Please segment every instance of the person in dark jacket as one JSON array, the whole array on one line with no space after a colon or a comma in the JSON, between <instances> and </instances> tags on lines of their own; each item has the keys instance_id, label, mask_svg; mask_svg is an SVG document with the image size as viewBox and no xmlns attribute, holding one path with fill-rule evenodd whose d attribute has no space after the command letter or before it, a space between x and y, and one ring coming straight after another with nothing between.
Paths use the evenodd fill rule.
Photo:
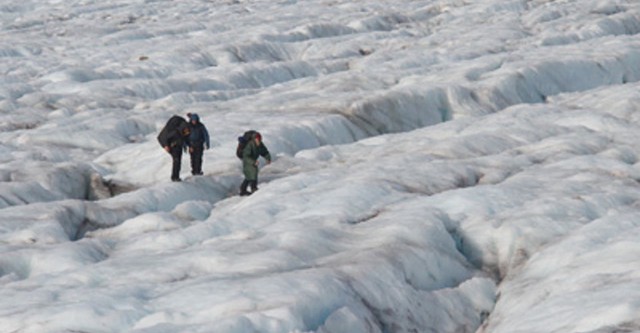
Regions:
<instances>
[{"instance_id":1,"label":"person in dark jacket","mask_svg":"<svg viewBox=\"0 0 640 333\"><path fill-rule=\"evenodd\" d=\"M243 173L245 178L240 187L240 195L243 196L249 195L257 191L259 157L261 156L266 160L267 164L271 163L271 157L269 151L262 141L261 133L256 132L251 140L247 143L242 152ZM246 191L249 185L251 188L251 192Z\"/></svg>"},{"instance_id":2,"label":"person in dark jacket","mask_svg":"<svg viewBox=\"0 0 640 333\"><path fill-rule=\"evenodd\" d=\"M209 149L210 145L209 138L209 134L206 127L200 121L198 114L192 113L188 114L189 120L190 134L187 142L191 159L191 171L192 175L203 175L202 171L203 153L205 149Z\"/></svg>"},{"instance_id":3,"label":"person in dark jacket","mask_svg":"<svg viewBox=\"0 0 640 333\"><path fill-rule=\"evenodd\" d=\"M161 146L172 156L173 162L171 178L172 181L181 181L180 176L181 163L183 147L186 145L186 141L190 134L190 129L188 124L182 117L174 116L160 133L157 138ZM178 121L180 117L183 121ZM174 123L178 125L173 126Z\"/></svg>"}]
</instances>

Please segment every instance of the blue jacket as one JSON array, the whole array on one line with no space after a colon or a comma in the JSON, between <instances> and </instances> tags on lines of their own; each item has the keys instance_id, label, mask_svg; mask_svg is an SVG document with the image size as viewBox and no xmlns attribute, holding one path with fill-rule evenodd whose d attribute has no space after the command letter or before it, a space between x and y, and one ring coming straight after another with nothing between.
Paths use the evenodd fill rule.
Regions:
<instances>
[{"instance_id":1,"label":"blue jacket","mask_svg":"<svg viewBox=\"0 0 640 333\"><path fill-rule=\"evenodd\" d=\"M190 146L206 145L206 149L210 147L210 140L208 131L205 126L201 123L197 114L190 114L190 120L189 124L191 131L188 140L187 144Z\"/></svg>"}]
</instances>

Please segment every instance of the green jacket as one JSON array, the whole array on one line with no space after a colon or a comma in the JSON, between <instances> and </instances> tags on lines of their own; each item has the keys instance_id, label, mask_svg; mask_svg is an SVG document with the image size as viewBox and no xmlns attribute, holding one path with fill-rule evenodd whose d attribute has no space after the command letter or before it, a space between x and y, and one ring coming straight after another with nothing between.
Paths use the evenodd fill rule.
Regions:
<instances>
[{"instance_id":1,"label":"green jacket","mask_svg":"<svg viewBox=\"0 0 640 333\"><path fill-rule=\"evenodd\" d=\"M267 161L271 161L271 157L269 152L266 146L262 143L258 146L255 141L256 140L252 140L247 143L242 152L243 172L246 179L251 181L253 180L257 180L258 172L258 168L256 164L257 159L261 156L267 160Z\"/></svg>"}]
</instances>

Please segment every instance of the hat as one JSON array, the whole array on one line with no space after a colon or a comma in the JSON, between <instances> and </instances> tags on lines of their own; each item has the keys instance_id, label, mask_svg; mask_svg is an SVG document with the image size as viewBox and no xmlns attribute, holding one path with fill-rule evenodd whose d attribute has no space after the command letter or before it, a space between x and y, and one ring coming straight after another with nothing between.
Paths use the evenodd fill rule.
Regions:
<instances>
[{"instance_id":1,"label":"hat","mask_svg":"<svg viewBox=\"0 0 640 333\"><path fill-rule=\"evenodd\" d=\"M199 121L199 117L198 114L194 113L189 113L188 115L190 119L190 121L194 121L198 122Z\"/></svg>"},{"instance_id":2,"label":"hat","mask_svg":"<svg viewBox=\"0 0 640 333\"><path fill-rule=\"evenodd\" d=\"M262 140L260 139L262 138L260 133L258 132L257 131L254 137L256 139Z\"/></svg>"}]
</instances>

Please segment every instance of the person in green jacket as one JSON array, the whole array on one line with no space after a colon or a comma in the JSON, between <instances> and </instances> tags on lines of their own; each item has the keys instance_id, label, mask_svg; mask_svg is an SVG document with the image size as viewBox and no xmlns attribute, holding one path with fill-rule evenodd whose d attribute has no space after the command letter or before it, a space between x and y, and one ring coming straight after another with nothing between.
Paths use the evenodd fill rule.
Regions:
<instances>
[{"instance_id":1,"label":"person in green jacket","mask_svg":"<svg viewBox=\"0 0 640 333\"><path fill-rule=\"evenodd\" d=\"M262 141L262 137L260 133L256 132L251 140L247 143L242 151L242 159L244 179L240 187L240 195L243 196L249 195L256 192L257 190L259 158L261 156L266 160L267 164L271 164L271 157L269 151ZM251 192L246 191L249 185L251 188Z\"/></svg>"}]
</instances>

